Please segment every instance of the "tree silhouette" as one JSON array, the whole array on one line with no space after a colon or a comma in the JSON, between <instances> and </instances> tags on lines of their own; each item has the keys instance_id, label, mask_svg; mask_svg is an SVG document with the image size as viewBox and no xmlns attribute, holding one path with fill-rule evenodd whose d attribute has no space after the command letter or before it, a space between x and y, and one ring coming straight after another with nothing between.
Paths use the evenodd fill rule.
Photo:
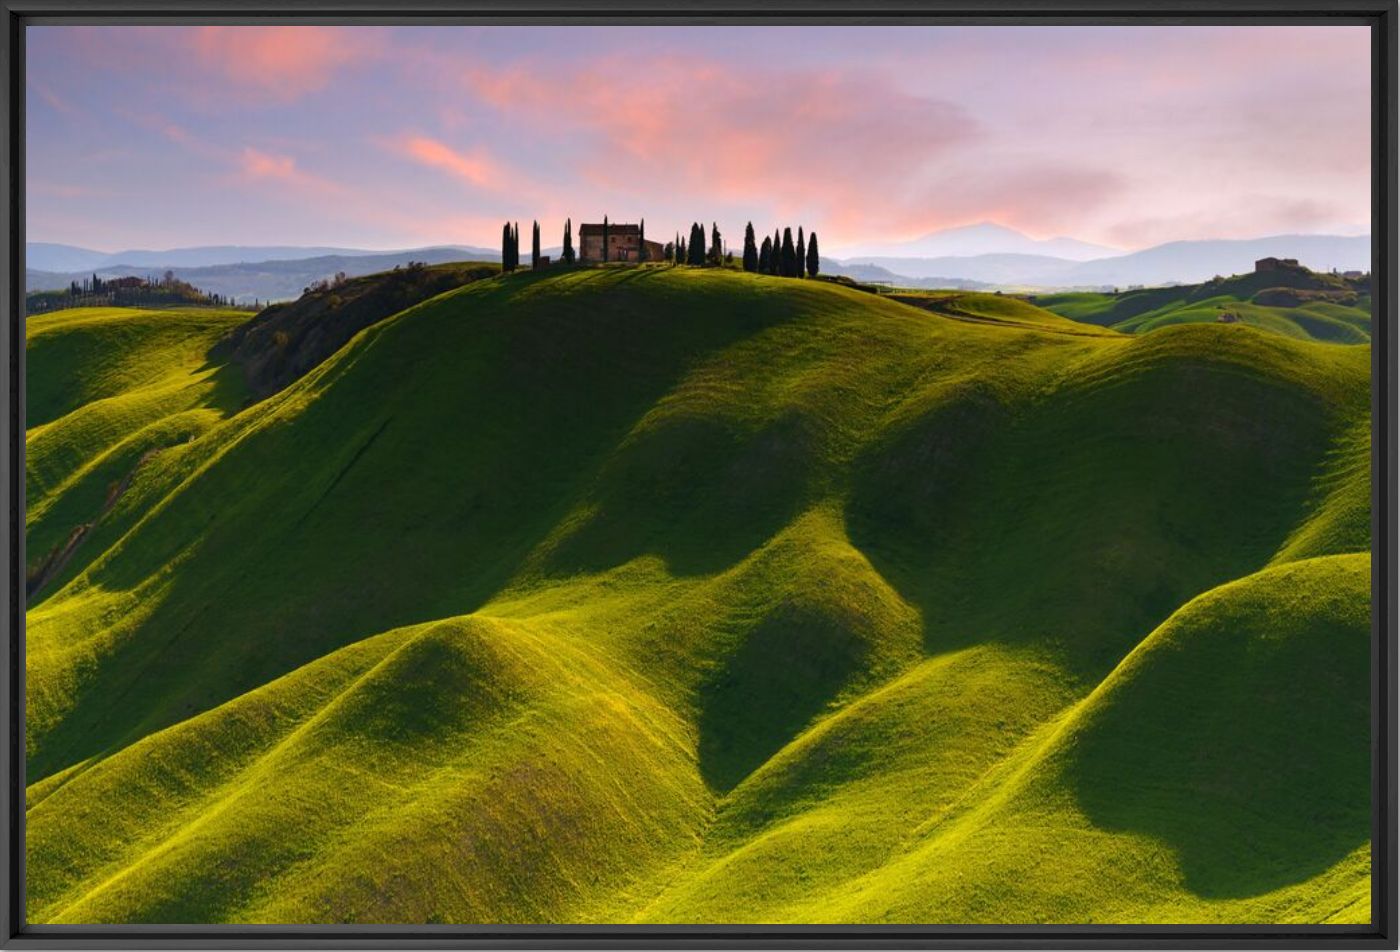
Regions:
<instances>
[{"instance_id":1,"label":"tree silhouette","mask_svg":"<svg viewBox=\"0 0 1400 952\"><path fill-rule=\"evenodd\" d=\"M510 250L511 248L511 227L509 221L503 225L501 258L502 264L502 270L507 272L512 270Z\"/></svg>"},{"instance_id":2,"label":"tree silhouette","mask_svg":"<svg viewBox=\"0 0 1400 952\"><path fill-rule=\"evenodd\" d=\"M608 217L605 215L602 228L602 261L606 263L608 259L609 229L609 224Z\"/></svg>"},{"instance_id":3,"label":"tree silhouette","mask_svg":"<svg viewBox=\"0 0 1400 952\"><path fill-rule=\"evenodd\" d=\"M760 273L767 274L772 274L772 244L771 239L766 236L765 237L757 255L757 269Z\"/></svg>"},{"instance_id":4,"label":"tree silhouette","mask_svg":"<svg viewBox=\"0 0 1400 952\"><path fill-rule=\"evenodd\" d=\"M705 234L702 226L695 222L691 226L690 237L687 243L687 263L696 266L703 266L705 262Z\"/></svg>"},{"instance_id":5,"label":"tree silhouette","mask_svg":"<svg viewBox=\"0 0 1400 952\"><path fill-rule=\"evenodd\" d=\"M540 229L538 221L536 219L533 223L532 234L532 270L537 270L540 266L541 251L540 244Z\"/></svg>"},{"instance_id":6,"label":"tree silhouette","mask_svg":"<svg viewBox=\"0 0 1400 952\"><path fill-rule=\"evenodd\" d=\"M648 260L648 256L645 238L645 220L642 218L639 225L638 262Z\"/></svg>"},{"instance_id":7,"label":"tree silhouette","mask_svg":"<svg viewBox=\"0 0 1400 952\"><path fill-rule=\"evenodd\" d=\"M781 248L780 267L780 273L786 277L793 277L797 276L796 254L791 229L788 227L783 229L783 239Z\"/></svg>"},{"instance_id":8,"label":"tree silhouette","mask_svg":"<svg viewBox=\"0 0 1400 952\"><path fill-rule=\"evenodd\" d=\"M566 219L561 256L565 263L570 264L574 263L575 259L575 254L572 240L571 219Z\"/></svg>"},{"instance_id":9,"label":"tree silhouette","mask_svg":"<svg viewBox=\"0 0 1400 952\"><path fill-rule=\"evenodd\" d=\"M804 276L806 255L803 228L799 225L796 249L796 276L800 278Z\"/></svg>"},{"instance_id":10,"label":"tree silhouette","mask_svg":"<svg viewBox=\"0 0 1400 952\"><path fill-rule=\"evenodd\" d=\"M808 236L807 247L807 271L810 277L817 277L820 269L819 253L818 249L817 234L814 232Z\"/></svg>"},{"instance_id":11,"label":"tree silhouette","mask_svg":"<svg viewBox=\"0 0 1400 952\"><path fill-rule=\"evenodd\" d=\"M742 262L743 270L747 272L757 271L759 267L759 256L755 241L755 234L751 221L746 226Z\"/></svg>"}]
</instances>

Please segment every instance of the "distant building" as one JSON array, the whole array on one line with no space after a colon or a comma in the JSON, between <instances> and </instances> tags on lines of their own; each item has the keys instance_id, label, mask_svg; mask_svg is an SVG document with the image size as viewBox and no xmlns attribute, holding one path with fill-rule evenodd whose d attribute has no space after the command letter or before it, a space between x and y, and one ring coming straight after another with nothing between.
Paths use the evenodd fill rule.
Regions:
<instances>
[{"instance_id":1,"label":"distant building","mask_svg":"<svg viewBox=\"0 0 1400 952\"><path fill-rule=\"evenodd\" d=\"M639 261L642 244L640 226L636 224L609 223L607 227L607 261ZM604 225L584 223L579 226L579 261L604 261L603 246ZM659 261L664 259L664 246L657 242L645 241L648 260Z\"/></svg>"},{"instance_id":2,"label":"distant building","mask_svg":"<svg viewBox=\"0 0 1400 952\"><path fill-rule=\"evenodd\" d=\"M1299 267L1299 263L1296 259L1286 258L1267 257L1256 260L1255 265L1255 273L1261 273L1289 269L1295 269Z\"/></svg>"},{"instance_id":3,"label":"distant building","mask_svg":"<svg viewBox=\"0 0 1400 952\"><path fill-rule=\"evenodd\" d=\"M145 287L147 283L144 278L133 276L126 276L104 281L104 287L112 289L126 289L141 288Z\"/></svg>"},{"instance_id":4,"label":"distant building","mask_svg":"<svg viewBox=\"0 0 1400 952\"><path fill-rule=\"evenodd\" d=\"M551 264L551 260L550 256L546 255L541 255L539 259L539 265L542 267L548 266Z\"/></svg>"},{"instance_id":5,"label":"distant building","mask_svg":"<svg viewBox=\"0 0 1400 952\"><path fill-rule=\"evenodd\" d=\"M1365 277L1365 272L1356 270L1343 271L1341 277L1349 279L1359 279Z\"/></svg>"}]
</instances>

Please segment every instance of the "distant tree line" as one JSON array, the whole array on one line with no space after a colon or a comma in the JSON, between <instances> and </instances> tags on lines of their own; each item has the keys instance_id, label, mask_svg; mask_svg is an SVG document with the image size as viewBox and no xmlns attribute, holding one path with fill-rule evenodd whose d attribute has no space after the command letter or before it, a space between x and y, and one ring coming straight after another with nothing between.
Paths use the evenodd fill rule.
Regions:
<instances>
[{"instance_id":1,"label":"distant tree line","mask_svg":"<svg viewBox=\"0 0 1400 952\"><path fill-rule=\"evenodd\" d=\"M26 313L31 314L76 307L114 306L125 307L172 305L209 306L258 309L260 302L239 304L228 295L206 292L176 277L172 271L166 271L159 279L152 275L103 278L95 273L81 280L72 280L67 288L32 292L26 295Z\"/></svg>"}]
</instances>

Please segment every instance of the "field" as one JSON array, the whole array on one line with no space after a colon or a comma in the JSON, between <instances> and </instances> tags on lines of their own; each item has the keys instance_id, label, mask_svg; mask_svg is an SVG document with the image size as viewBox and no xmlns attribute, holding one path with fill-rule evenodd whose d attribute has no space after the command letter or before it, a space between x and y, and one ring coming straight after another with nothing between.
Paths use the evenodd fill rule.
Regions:
<instances>
[{"instance_id":1,"label":"field","mask_svg":"<svg viewBox=\"0 0 1400 952\"><path fill-rule=\"evenodd\" d=\"M1346 344L1368 343L1371 335L1371 303L1369 279L1352 280L1299 268L1218 278L1204 284L1140 289L1116 293L1070 292L1031 296L1036 305L1069 319L1111 327L1128 334L1184 323L1228 322L1255 326L1300 339Z\"/></svg>"},{"instance_id":2,"label":"field","mask_svg":"<svg viewBox=\"0 0 1400 952\"><path fill-rule=\"evenodd\" d=\"M610 267L482 277L370 324L292 383L264 397L224 341L247 313L78 309L28 321L27 911L30 922L1133 922L1369 922L1370 348L1367 337L1139 314L1099 321L1112 302L1060 299L1042 307L998 295L882 294L719 269Z\"/></svg>"}]
</instances>

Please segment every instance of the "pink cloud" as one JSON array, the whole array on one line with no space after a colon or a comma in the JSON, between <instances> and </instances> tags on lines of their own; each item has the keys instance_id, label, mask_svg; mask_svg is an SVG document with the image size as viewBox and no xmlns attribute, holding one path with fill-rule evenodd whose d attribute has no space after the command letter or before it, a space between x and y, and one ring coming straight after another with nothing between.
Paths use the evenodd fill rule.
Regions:
<instances>
[{"instance_id":1,"label":"pink cloud","mask_svg":"<svg viewBox=\"0 0 1400 952\"><path fill-rule=\"evenodd\" d=\"M335 198L344 197L348 190L336 182L301 169L293 156L266 152L252 147L244 147L238 158L239 173L235 178L244 183L260 183L269 182L292 187L303 193L315 193Z\"/></svg>"},{"instance_id":2,"label":"pink cloud","mask_svg":"<svg viewBox=\"0 0 1400 952\"><path fill-rule=\"evenodd\" d=\"M970 163L958 170L949 170L936 187L902 213L890 217L889 232L894 239L912 239L938 229L991 220L1022 231L1034 237L1047 238L1076 233L1093 214L1121 196L1128 185L1123 175L1109 168L1072 167L1057 160L1034 158L1030 159L1006 159L993 163Z\"/></svg>"},{"instance_id":3,"label":"pink cloud","mask_svg":"<svg viewBox=\"0 0 1400 952\"><path fill-rule=\"evenodd\" d=\"M189 44L204 72L215 74L241 93L272 102L286 103L327 87L338 71L351 64L374 56L376 52L372 31L308 26L206 26L193 29Z\"/></svg>"},{"instance_id":4,"label":"pink cloud","mask_svg":"<svg viewBox=\"0 0 1400 952\"><path fill-rule=\"evenodd\" d=\"M443 170L479 188L493 188L503 186L506 176L502 168L481 148L469 153L458 152L441 142L424 136L410 135L396 145L399 151L423 165Z\"/></svg>"},{"instance_id":5,"label":"pink cloud","mask_svg":"<svg viewBox=\"0 0 1400 952\"><path fill-rule=\"evenodd\" d=\"M731 204L763 202L784 213L805 212L837 221L900 208L908 194L919 191L928 165L977 141L979 124L961 108L942 100L912 95L875 74L837 70L737 71L695 56L645 60L630 56L601 59L567 71L537 62L522 62L507 70L468 70L464 77L477 98L556 136L564 128L580 134L576 173L593 186L623 191L643 182L672 181L676 190L706 193Z\"/></svg>"},{"instance_id":6,"label":"pink cloud","mask_svg":"<svg viewBox=\"0 0 1400 952\"><path fill-rule=\"evenodd\" d=\"M246 146L242 153L241 163L244 173L253 178L272 178L287 181L295 180L298 176L294 158L287 156L272 155Z\"/></svg>"}]
</instances>

